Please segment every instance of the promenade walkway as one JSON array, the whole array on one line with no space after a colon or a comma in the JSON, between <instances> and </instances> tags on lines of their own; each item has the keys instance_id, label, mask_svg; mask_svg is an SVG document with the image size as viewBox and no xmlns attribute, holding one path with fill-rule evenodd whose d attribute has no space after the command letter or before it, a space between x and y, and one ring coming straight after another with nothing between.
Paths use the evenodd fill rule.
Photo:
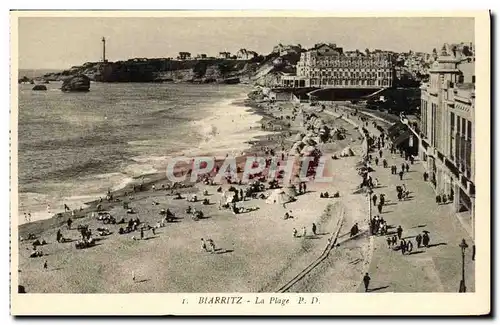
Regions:
<instances>
[{"instance_id":1,"label":"promenade walkway","mask_svg":"<svg viewBox=\"0 0 500 325\"><path fill-rule=\"evenodd\" d=\"M424 169L420 161L416 161L410 168L409 173L405 173L401 182L398 175L392 175L390 168L383 168L380 160L379 166L374 166L375 170L372 177L379 180L381 186L375 189L373 193L380 197L381 192L385 194L387 203L384 207L381 216L393 227L390 232L400 225L403 229L403 238L411 239L414 245L414 251L409 255L404 255L399 251L389 249L385 236L375 236L371 263L368 271L370 275L372 292L457 292L462 274L462 258L459 244L463 237L468 243L470 248L466 251L465 262L466 285L468 293L474 291L474 261L472 261L472 241L467 232L462 226L449 205L438 205L435 201L435 194L431 187L423 179ZM383 149L383 158L387 159L389 166L396 165L399 171L404 160L399 154L390 154L389 149ZM417 248L415 236L424 230L429 231L431 240L429 248ZM396 187L403 184L412 192L408 201L398 201ZM375 128L370 120L367 129L373 134L379 135L379 131ZM378 214L377 208L373 206L373 215ZM364 291L363 285L359 285L358 291ZM377 153L372 153L374 158Z\"/></svg>"}]
</instances>

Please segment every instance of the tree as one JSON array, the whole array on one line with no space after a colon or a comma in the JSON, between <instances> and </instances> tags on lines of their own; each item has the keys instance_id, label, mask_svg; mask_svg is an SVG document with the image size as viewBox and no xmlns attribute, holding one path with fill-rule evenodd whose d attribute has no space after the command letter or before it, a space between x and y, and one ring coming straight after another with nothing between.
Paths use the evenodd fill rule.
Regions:
<instances>
[{"instance_id":1,"label":"tree","mask_svg":"<svg viewBox=\"0 0 500 325\"><path fill-rule=\"evenodd\" d=\"M472 56L473 54L470 49L469 46L465 45L464 47L463 45L462 52L465 56Z\"/></svg>"}]
</instances>

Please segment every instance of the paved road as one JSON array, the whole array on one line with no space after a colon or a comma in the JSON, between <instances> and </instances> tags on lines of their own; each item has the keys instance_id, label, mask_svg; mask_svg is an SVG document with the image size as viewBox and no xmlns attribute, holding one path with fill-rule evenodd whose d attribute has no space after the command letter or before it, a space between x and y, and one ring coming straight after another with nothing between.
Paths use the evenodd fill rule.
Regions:
<instances>
[{"instance_id":1,"label":"paved road","mask_svg":"<svg viewBox=\"0 0 500 325\"><path fill-rule=\"evenodd\" d=\"M388 248L385 236L374 236L372 258L368 272L371 278L370 288L375 292L457 292L462 274L462 263L461 250L458 245L464 237L471 247L466 251L465 266L467 291L474 291L474 261L472 261L472 240L455 215L450 205L436 205L435 200L435 194L430 185L423 181L423 175L424 169L420 161L416 161L410 168L410 172L404 175L403 180L399 181L399 176L391 174L390 168L385 169L380 165L375 167L373 177L378 179L382 185L373 192L378 195L385 193L388 203L384 208L381 216L391 225L395 227L401 225L404 230L402 236L413 241L414 249L411 255L404 255L400 252ZM430 231L431 247L418 249L414 237L424 230ZM398 201L397 197L396 186L404 184L411 192L409 201ZM403 159L398 155L391 155L389 150L383 150L383 157L388 160L389 166L393 164L397 165L399 171ZM368 130L373 134L380 134L369 122ZM358 291L364 291L364 286L360 285ZM377 214L375 206L373 214Z\"/></svg>"}]
</instances>

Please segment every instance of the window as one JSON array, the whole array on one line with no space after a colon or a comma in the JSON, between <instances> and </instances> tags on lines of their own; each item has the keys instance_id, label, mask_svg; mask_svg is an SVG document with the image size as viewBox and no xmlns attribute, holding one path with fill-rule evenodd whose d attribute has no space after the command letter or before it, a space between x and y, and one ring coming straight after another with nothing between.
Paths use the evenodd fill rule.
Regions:
<instances>
[{"instance_id":1,"label":"window","mask_svg":"<svg viewBox=\"0 0 500 325\"><path fill-rule=\"evenodd\" d=\"M450 146L449 153L452 161L453 159L454 161L455 145L455 137L454 133L455 125L455 115L452 111L450 114Z\"/></svg>"}]
</instances>

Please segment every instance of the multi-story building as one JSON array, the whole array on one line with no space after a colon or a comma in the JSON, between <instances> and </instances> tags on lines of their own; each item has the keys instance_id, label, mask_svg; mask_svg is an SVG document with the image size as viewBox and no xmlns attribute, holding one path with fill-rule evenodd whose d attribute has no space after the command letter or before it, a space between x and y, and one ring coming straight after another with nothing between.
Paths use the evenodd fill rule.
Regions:
<instances>
[{"instance_id":1,"label":"multi-story building","mask_svg":"<svg viewBox=\"0 0 500 325\"><path fill-rule=\"evenodd\" d=\"M250 60L259 55L254 51L252 51L245 49L241 49L236 53L237 59L242 60Z\"/></svg>"},{"instance_id":2,"label":"multi-story building","mask_svg":"<svg viewBox=\"0 0 500 325\"><path fill-rule=\"evenodd\" d=\"M348 51L344 52L342 48L335 45L322 43L302 53L296 68L296 76L290 76L282 78L282 85L285 87L308 87L331 88L387 88L393 86L394 70L392 62L392 53L378 50L372 52Z\"/></svg>"},{"instance_id":3,"label":"multi-story building","mask_svg":"<svg viewBox=\"0 0 500 325\"><path fill-rule=\"evenodd\" d=\"M219 56L218 57L222 59L229 59L231 57L231 53L229 52L223 51L225 52L219 52Z\"/></svg>"},{"instance_id":4,"label":"multi-story building","mask_svg":"<svg viewBox=\"0 0 500 325\"><path fill-rule=\"evenodd\" d=\"M457 212L469 211L472 225L474 220L475 172L474 118L475 102L475 87L474 64L473 60L445 44L442 49L440 54L429 70L429 82L421 86L421 124L419 130L412 129L419 139L419 154L429 174L429 179L437 194L445 194L452 197L454 206Z\"/></svg>"}]
</instances>

